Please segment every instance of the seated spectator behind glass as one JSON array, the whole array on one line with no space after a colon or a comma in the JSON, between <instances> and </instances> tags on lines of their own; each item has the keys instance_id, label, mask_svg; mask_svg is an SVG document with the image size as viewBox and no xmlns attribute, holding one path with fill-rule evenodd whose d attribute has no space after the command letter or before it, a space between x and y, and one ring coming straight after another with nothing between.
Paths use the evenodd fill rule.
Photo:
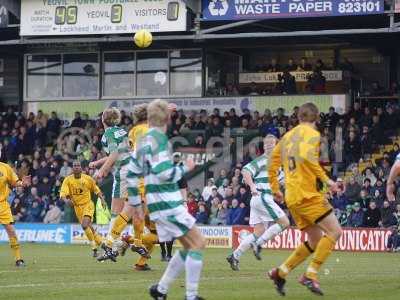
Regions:
<instances>
[{"instance_id":1,"label":"seated spectator behind glass","mask_svg":"<svg viewBox=\"0 0 400 300\"><path fill-rule=\"evenodd\" d=\"M198 211L195 216L196 222L197 224L201 224L204 225L208 224L208 216L205 205L204 204L200 204L198 210Z\"/></svg>"},{"instance_id":2,"label":"seated spectator behind glass","mask_svg":"<svg viewBox=\"0 0 400 300\"><path fill-rule=\"evenodd\" d=\"M227 225L229 209L228 201L224 200L220 205L219 203L219 207L217 215L217 221L216 221L218 225Z\"/></svg>"},{"instance_id":3,"label":"seated spectator behind glass","mask_svg":"<svg viewBox=\"0 0 400 300\"><path fill-rule=\"evenodd\" d=\"M297 68L297 71L311 71L312 69L312 68L311 64L308 63L307 58L303 57L300 62L300 63Z\"/></svg>"},{"instance_id":4,"label":"seated spectator behind glass","mask_svg":"<svg viewBox=\"0 0 400 300\"><path fill-rule=\"evenodd\" d=\"M232 202L231 207L229 208L227 221L227 225L243 225L244 222L245 212L244 208L241 208L237 199L233 199Z\"/></svg>"},{"instance_id":5,"label":"seated spectator behind glass","mask_svg":"<svg viewBox=\"0 0 400 300\"><path fill-rule=\"evenodd\" d=\"M298 67L296 63L295 63L293 58L290 58L288 61L288 63L285 68L286 69L290 72L295 71L296 71Z\"/></svg>"},{"instance_id":6,"label":"seated spectator behind glass","mask_svg":"<svg viewBox=\"0 0 400 300\"><path fill-rule=\"evenodd\" d=\"M348 204L345 209L341 214L338 219L341 226L346 227L346 226L350 226L349 223L349 219L351 214L353 210L353 209L352 205Z\"/></svg>"},{"instance_id":7,"label":"seated spectator behind glass","mask_svg":"<svg viewBox=\"0 0 400 300\"><path fill-rule=\"evenodd\" d=\"M250 96L257 96L261 94L258 92L257 85L255 82L251 82L248 93L246 93Z\"/></svg>"},{"instance_id":8,"label":"seated spectator behind glass","mask_svg":"<svg viewBox=\"0 0 400 300\"><path fill-rule=\"evenodd\" d=\"M375 202L373 201L371 201L368 208L364 214L363 225L365 227L369 227L374 228L379 227L379 225L381 222L381 215L380 211L377 207Z\"/></svg>"},{"instance_id":9,"label":"seated spectator behind glass","mask_svg":"<svg viewBox=\"0 0 400 300\"><path fill-rule=\"evenodd\" d=\"M340 211L344 211L349 202L347 198L341 189L339 189L332 199L332 205L335 209L339 209Z\"/></svg>"},{"instance_id":10,"label":"seated spectator behind glass","mask_svg":"<svg viewBox=\"0 0 400 300\"><path fill-rule=\"evenodd\" d=\"M397 226L393 226L391 229L391 233L389 237L387 242L386 249L387 251L396 252L400 251L400 231L398 227Z\"/></svg>"},{"instance_id":11,"label":"seated spectator behind glass","mask_svg":"<svg viewBox=\"0 0 400 300\"><path fill-rule=\"evenodd\" d=\"M318 71L321 71L326 70L326 66L325 65L321 59L318 59L316 62L315 67L314 69Z\"/></svg>"},{"instance_id":12,"label":"seated spectator behind glass","mask_svg":"<svg viewBox=\"0 0 400 300\"><path fill-rule=\"evenodd\" d=\"M361 149L362 155L369 154L370 154L373 152L372 139L369 132L369 128L367 126L363 126L362 129L362 133L360 139Z\"/></svg>"},{"instance_id":13,"label":"seated spectator behind glass","mask_svg":"<svg viewBox=\"0 0 400 300\"><path fill-rule=\"evenodd\" d=\"M226 87L226 95L229 96L238 96L239 94L238 88L234 85L232 84L228 84Z\"/></svg>"},{"instance_id":14,"label":"seated spectator behind glass","mask_svg":"<svg viewBox=\"0 0 400 300\"><path fill-rule=\"evenodd\" d=\"M353 210L350 215L348 219L348 226L353 227L361 227L363 226L364 214L363 210L361 208L359 203L357 202L353 204Z\"/></svg>"},{"instance_id":15,"label":"seated spectator behind glass","mask_svg":"<svg viewBox=\"0 0 400 300\"><path fill-rule=\"evenodd\" d=\"M53 224L57 224L60 223L62 215L62 213L60 209L57 205L51 204L49 205L49 209L46 214L43 220L43 223L47 224L49 223Z\"/></svg>"},{"instance_id":16,"label":"seated spectator behind glass","mask_svg":"<svg viewBox=\"0 0 400 300\"><path fill-rule=\"evenodd\" d=\"M312 93L325 93L326 91L326 79L323 75L321 71L317 70L314 70L312 74L309 76L308 77L308 90Z\"/></svg>"},{"instance_id":17,"label":"seated spectator behind glass","mask_svg":"<svg viewBox=\"0 0 400 300\"><path fill-rule=\"evenodd\" d=\"M350 131L348 139L346 139L344 146L344 156L346 165L350 165L352 163L358 163L361 157L361 148L360 141L355 132L354 131Z\"/></svg>"},{"instance_id":18,"label":"seated spectator behind glass","mask_svg":"<svg viewBox=\"0 0 400 300\"><path fill-rule=\"evenodd\" d=\"M281 74L278 74L278 78L280 89L282 94L288 94L288 95L297 93L296 85L296 81L294 76L290 74L289 70L287 69L283 72L282 76Z\"/></svg>"},{"instance_id":19,"label":"seated spectator behind glass","mask_svg":"<svg viewBox=\"0 0 400 300\"><path fill-rule=\"evenodd\" d=\"M386 93L383 87L381 87L379 82L378 81L374 81L371 86L370 95L373 96L382 96L386 94Z\"/></svg>"},{"instance_id":20,"label":"seated spectator behind glass","mask_svg":"<svg viewBox=\"0 0 400 300\"><path fill-rule=\"evenodd\" d=\"M267 68L267 72L277 72L281 71L281 66L277 63L277 59L276 58L272 58L270 63Z\"/></svg>"},{"instance_id":21,"label":"seated spectator behind glass","mask_svg":"<svg viewBox=\"0 0 400 300\"><path fill-rule=\"evenodd\" d=\"M385 228L391 227L392 226L397 225L397 221L393 213L394 211L389 202L388 201L384 201L383 203L383 207L380 209L381 215L381 223L380 225Z\"/></svg>"}]
</instances>

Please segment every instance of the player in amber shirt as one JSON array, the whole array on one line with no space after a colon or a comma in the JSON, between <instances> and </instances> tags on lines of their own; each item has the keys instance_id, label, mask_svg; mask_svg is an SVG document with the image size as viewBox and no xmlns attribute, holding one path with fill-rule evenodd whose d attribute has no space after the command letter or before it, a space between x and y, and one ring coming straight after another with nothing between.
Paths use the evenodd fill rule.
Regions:
<instances>
[{"instance_id":1,"label":"player in amber shirt","mask_svg":"<svg viewBox=\"0 0 400 300\"><path fill-rule=\"evenodd\" d=\"M25 176L21 182L18 177L10 166L4 163L0 162L0 223L4 226L6 231L9 238L9 243L15 258L17 268L26 265L21 257L20 248L17 238L14 226L14 220L9 203L8 202L8 197L12 188L19 186L28 186L30 183L30 176Z\"/></svg>"},{"instance_id":2,"label":"player in amber shirt","mask_svg":"<svg viewBox=\"0 0 400 300\"><path fill-rule=\"evenodd\" d=\"M87 175L82 173L81 163L78 161L73 161L73 173L65 178L60 189L60 197L63 201L71 203L74 208L77 217L89 241L90 241L93 252L93 257L97 257L97 248L102 242L102 237L96 232L92 226L92 223L95 207L91 197L92 193L96 194L101 200L104 206L106 205L103 194L93 178Z\"/></svg>"},{"instance_id":3,"label":"player in amber shirt","mask_svg":"<svg viewBox=\"0 0 400 300\"><path fill-rule=\"evenodd\" d=\"M305 273L300 277L299 282L315 294L323 295L317 278L317 274L322 264L327 260L342 232L341 228L328 201L326 200L322 191L323 184L327 184L332 191L337 190L336 183L329 178L319 164L319 153L320 135L315 126L319 116L318 108L312 103L307 103L301 106L298 115L300 124L287 133L273 150L269 170L271 189L277 200L283 200L283 195L280 190L278 180L279 168L283 165L285 176L285 202L298 228L308 234L308 240L300 245L282 265L273 269L268 273L277 290L281 295L285 295L284 285L286 275L313 253L313 257Z\"/></svg>"}]
</instances>

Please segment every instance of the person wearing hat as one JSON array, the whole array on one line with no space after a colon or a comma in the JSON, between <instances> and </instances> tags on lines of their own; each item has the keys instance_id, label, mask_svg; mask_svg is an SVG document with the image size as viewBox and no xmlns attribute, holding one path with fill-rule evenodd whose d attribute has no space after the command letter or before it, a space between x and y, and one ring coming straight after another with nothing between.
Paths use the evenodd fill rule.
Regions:
<instances>
[{"instance_id":1,"label":"person wearing hat","mask_svg":"<svg viewBox=\"0 0 400 300\"><path fill-rule=\"evenodd\" d=\"M348 221L348 226L353 227L360 227L363 225L364 213L362 209L361 208L360 203L356 202L355 202L352 207L353 210L350 215Z\"/></svg>"}]
</instances>

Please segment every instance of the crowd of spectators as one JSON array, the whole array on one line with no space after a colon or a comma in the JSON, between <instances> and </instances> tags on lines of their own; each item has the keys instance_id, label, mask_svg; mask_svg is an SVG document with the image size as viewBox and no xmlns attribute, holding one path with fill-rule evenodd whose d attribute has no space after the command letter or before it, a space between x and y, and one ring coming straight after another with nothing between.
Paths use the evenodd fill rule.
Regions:
<instances>
[{"instance_id":1,"label":"crowd of spectators","mask_svg":"<svg viewBox=\"0 0 400 300\"><path fill-rule=\"evenodd\" d=\"M90 161L103 157L100 140L104 130L99 118L91 119L86 115L77 112L71 123L60 120L55 112L51 113L50 117L40 111L36 115L32 113L26 115L14 112L11 108L0 116L0 136L1 160L9 163L14 166L19 176L32 175L32 185L27 189L18 188L11 194L10 201L13 214L18 222L58 222L63 221L64 204L59 200L58 194L63 178L71 173L71 159L77 156L83 163L84 172L93 173L87 166ZM342 225L354 227L390 227L400 223L400 191L395 201L387 201L385 195L385 182L392 163L399 150L398 144L362 174L358 173L357 163L366 159L381 145L389 141L388 137L397 134L399 115L399 107L391 103L382 107L361 107L360 103L356 103L346 115L340 115L331 107L327 113L321 113L320 125L322 161L333 165L331 176L336 177L339 172L350 168L354 170L354 175L337 194L328 196ZM297 113L298 107L294 107L292 111L288 113L282 108L274 112L267 109L263 112L245 110L239 115L234 108L222 114L217 108L211 114L204 110L188 113L179 110L173 114L168 134L172 137L196 132L196 137L192 142L191 147L205 148L206 141L211 137L222 136L227 128L233 130L240 129L244 132L253 132L259 136L273 134L279 137L298 124ZM241 168L256 156L261 154L261 147L253 145L246 148L243 161L233 161L229 169L221 170L212 176L203 190L189 190L187 207L199 224L225 225L248 224L250 196L248 188L242 183ZM122 112L122 126L128 130L132 125L132 119L127 112ZM342 150L337 144L343 145Z\"/></svg>"}]
</instances>

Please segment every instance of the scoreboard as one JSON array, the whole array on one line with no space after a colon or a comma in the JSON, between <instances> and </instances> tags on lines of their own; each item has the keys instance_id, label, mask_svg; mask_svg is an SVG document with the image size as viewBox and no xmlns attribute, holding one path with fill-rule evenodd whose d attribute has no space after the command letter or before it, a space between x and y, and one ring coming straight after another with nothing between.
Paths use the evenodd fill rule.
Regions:
<instances>
[{"instance_id":1,"label":"scoreboard","mask_svg":"<svg viewBox=\"0 0 400 300\"><path fill-rule=\"evenodd\" d=\"M69 35L107 34L132 33L142 29L146 29L152 32L187 31L187 12L185 3L181 0L21 0L21 36Z\"/></svg>"}]
</instances>

